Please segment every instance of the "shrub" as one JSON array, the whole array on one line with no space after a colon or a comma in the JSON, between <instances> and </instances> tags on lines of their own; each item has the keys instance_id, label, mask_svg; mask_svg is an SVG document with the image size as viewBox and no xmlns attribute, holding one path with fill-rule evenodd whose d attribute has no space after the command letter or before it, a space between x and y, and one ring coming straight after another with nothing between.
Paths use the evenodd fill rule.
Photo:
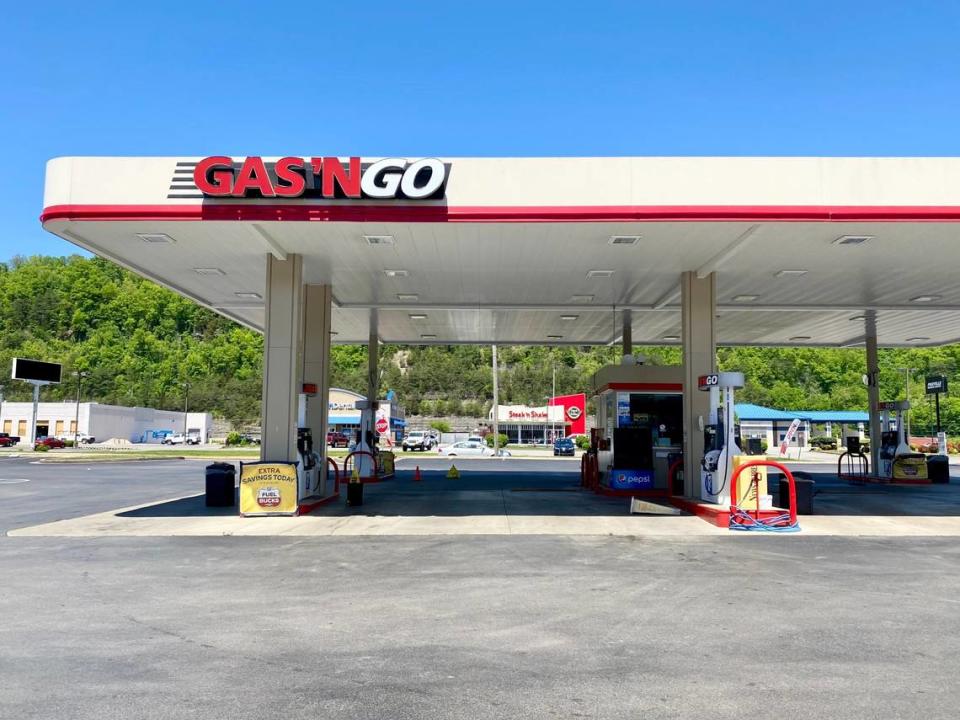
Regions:
<instances>
[{"instance_id":1,"label":"shrub","mask_svg":"<svg viewBox=\"0 0 960 720\"><path fill-rule=\"evenodd\" d=\"M590 445L590 439L585 435L576 435L574 439L575 444L578 449L585 450L589 449Z\"/></svg>"},{"instance_id":2,"label":"shrub","mask_svg":"<svg viewBox=\"0 0 960 720\"><path fill-rule=\"evenodd\" d=\"M65 443L65 447L70 448L74 447L74 441L72 440L66 440Z\"/></svg>"},{"instance_id":3,"label":"shrub","mask_svg":"<svg viewBox=\"0 0 960 720\"><path fill-rule=\"evenodd\" d=\"M449 433L451 430L451 426L447 421L441 420L435 420L430 423L430 427L435 430L441 433Z\"/></svg>"},{"instance_id":4,"label":"shrub","mask_svg":"<svg viewBox=\"0 0 960 720\"><path fill-rule=\"evenodd\" d=\"M235 446L243 444L244 440L243 436L238 432L233 431L227 434L225 444L228 446Z\"/></svg>"},{"instance_id":5,"label":"shrub","mask_svg":"<svg viewBox=\"0 0 960 720\"><path fill-rule=\"evenodd\" d=\"M50 450L49 446L40 444L35 446L35 448L34 448L36 452L47 452Z\"/></svg>"},{"instance_id":6,"label":"shrub","mask_svg":"<svg viewBox=\"0 0 960 720\"><path fill-rule=\"evenodd\" d=\"M500 433L499 438L498 448L501 449L507 447L509 440L507 435ZM488 447L492 448L494 444L494 435L491 433L485 437L485 441Z\"/></svg>"}]
</instances>

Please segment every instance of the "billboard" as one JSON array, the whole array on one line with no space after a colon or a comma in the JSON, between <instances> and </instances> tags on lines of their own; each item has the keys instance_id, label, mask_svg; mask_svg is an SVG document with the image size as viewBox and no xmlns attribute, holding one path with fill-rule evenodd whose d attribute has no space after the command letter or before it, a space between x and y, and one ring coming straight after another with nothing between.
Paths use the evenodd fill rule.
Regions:
<instances>
[{"instance_id":1,"label":"billboard","mask_svg":"<svg viewBox=\"0 0 960 720\"><path fill-rule=\"evenodd\" d=\"M61 383L61 364L20 358L13 358L11 379L48 383Z\"/></svg>"}]
</instances>

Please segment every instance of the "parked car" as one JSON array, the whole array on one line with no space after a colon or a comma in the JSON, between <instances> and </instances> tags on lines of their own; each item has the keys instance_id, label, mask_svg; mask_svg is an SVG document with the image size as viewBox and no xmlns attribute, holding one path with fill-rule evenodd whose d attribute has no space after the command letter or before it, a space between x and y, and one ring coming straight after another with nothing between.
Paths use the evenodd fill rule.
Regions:
<instances>
[{"instance_id":1,"label":"parked car","mask_svg":"<svg viewBox=\"0 0 960 720\"><path fill-rule=\"evenodd\" d=\"M166 445L189 444L195 445L199 444L200 440L199 436L195 435L185 435L182 433L173 433L164 437L161 443Z\"/></svg>"},{"instance_id":2,"label":"parked car","mask_svg":"<svg viewBox=\"0 0 960 720\"><path fill-rule=\"evenodd\" d=\"M35 448L42 446L52 449L59 449L65 447L65 442L55 437L45 437L41 438L38 438L35 444Z\"/></svg>"},{"instance_id":3,"label":"parked car","mask_svg":"<svg viewBox=\"0 0 960 720\"><path fill-rule=\"evenodd\" d=\"M553 448L553 456L575 456L576 447L573 441L569 438L563 438L555 441Z\"/></svg>"},{"instance_id":4,"label":"parked car","mask_svg":"<svg viewBox=\"0 0 960 720\"><path fill-rule=\"evenodd\" d=\"M434 439L427 431L410 431L404 438L401 445L403 451L430 451L434 446Z\"/></svg>"},{"instance_id":5,"label":"parked car","mask_svg":"<svg viewBox=\"0 0 960 720\"><path fill-rule=\"evenodd\" d=\"M85 434L87 433L79 432L76 435L76 442L79 444L91 444L95 442L95 437ZM65 442L73 442L75 438L73 433L62 433L56 437Z\"/></svg>"},{"instance_id":6,"label":"parked car","mask_svg":"<svg viewBox=\"0 0 960 720\"><path fill-rule=\"evenodd\" d=\"M485 456L490 457L494 456L494 450L482 442L466 440L454 443L448 446L442 446L438 449L438 453L442 456L450 457L463 456L469 456L480 457ZM506 449L500 449L498 453L500 457L510 457L511 455Z\"/></svg>"},{"instance_id":7,"label":"parked car","mask_svg":"<svg viewBox=\"0 0 960 720\"><path fill-rule=\"evenodd\" d=\"M351 439L344 433L339 431L328 431L326 441L328 446L335 448L339 447L344 448L348 448Z\"/></svg>"},{"instance_id":8,"label":"parked car","mask_svg":"<svg viewBox=\"0 0 960 720\"><path fill-rule=\"evenodd\" d=\"M909 439L909 444L911 448L915 448L917 452L926 453L931 453L935 454L939 452L939 443L937 437L915 437L911 436Z\"/></svg>"},{"instance_id":9,"label":"parked car","mask_svg":"<svg viewBox=\"0 0 960 720\"><path fill-rule=\"evenodd\" d=\"M0 447L11 447L16 445L20 443L20 437L16 436L12 436L7 433L0 433Z\"/></svg>"}]
</instances>

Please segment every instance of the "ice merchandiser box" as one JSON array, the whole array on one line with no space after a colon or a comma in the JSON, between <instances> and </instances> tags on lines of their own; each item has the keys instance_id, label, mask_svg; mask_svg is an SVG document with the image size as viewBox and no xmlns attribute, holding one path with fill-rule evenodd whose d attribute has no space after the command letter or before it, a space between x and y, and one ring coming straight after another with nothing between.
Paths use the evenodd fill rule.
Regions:
<instances>
[{"instance_id":1,"label":"ice merchandiser box","mask_svg":"<svg viewBox=\"0 0 960 720\"><path fill-rule=\"evenodd\" d=\"M602 437L598 453L600 485L610 490L669 492L669 467L682 456L683 428L683 371L681 366L659 366L641 365L627 357L623 364L603 367L593 376L592 386L596 409L596 425Z\"/></svg>"}]
</instances>

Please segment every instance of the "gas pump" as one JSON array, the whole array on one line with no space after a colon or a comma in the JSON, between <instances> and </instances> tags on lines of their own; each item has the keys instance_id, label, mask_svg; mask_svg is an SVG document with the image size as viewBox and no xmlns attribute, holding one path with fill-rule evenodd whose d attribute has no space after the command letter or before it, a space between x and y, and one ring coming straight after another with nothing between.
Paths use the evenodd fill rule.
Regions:
<instances>
[{"instance_id":1,"label":"gas pump","mask_svg":"<svg viewBox=\"0 0 960 720\"><path fill-rule=\"evenodd\" d=\"M379 408L379 401L367 399L355 401L355 407L361 411L359 438L355 450L360 452L355 458L355 467L360 477L372 477L374 473L374 465L373 458L365 453L375 454L377 450L375 442L376 434L375 428L376 412Z\"/></svg>"},{"instance_id":2,"label":"gas pump","mask_svg":"<svg viewBox=\"0 0 960 720\"><path fill-rule=\"evenodd\" d=\"M909 400L879 403L881 414L881 442L879 452L880 467L878 469L878 476L890 479L927 479L928 474L925 454L915 452L910 448L903 419L904 412L910 408ZM893 411L895 419L890 416Z\"/></svg>"},{"instance_id":3,"label":"gas pump","mask_svg":"<svg viewBox=\"0 0 960 720\"><path fill-rule=\"evenodd\" d=\"M326 473L321 473L321 469L325 469L323 456L314 450L312 432L312 428L306 427L307 404L309 400L309 393L300 393L298 399L298 417L297 442L298 462L297 466L298 484L298 501L314 495L323 495L325 490L322 486L326 478Z\"/></svg>"},{"instance_id":4,"label":"gas pump","mask_svg":"<svg viewBox=\"0 0 960 720\"><path fill-rule=\"evenodd\" d=\"M698 390L710 392L710 409L707 423L703 425L704 437L704 456L701 462L701 500L727 506L730 502L730 493L729 482L732 475L733 457L742 453L737 444L734 410L734 389L744 387L744 374L737 372L725 372L701 376L698 380Z\"/></svg>"}]
</instances>

